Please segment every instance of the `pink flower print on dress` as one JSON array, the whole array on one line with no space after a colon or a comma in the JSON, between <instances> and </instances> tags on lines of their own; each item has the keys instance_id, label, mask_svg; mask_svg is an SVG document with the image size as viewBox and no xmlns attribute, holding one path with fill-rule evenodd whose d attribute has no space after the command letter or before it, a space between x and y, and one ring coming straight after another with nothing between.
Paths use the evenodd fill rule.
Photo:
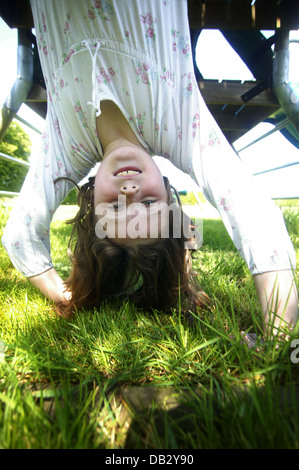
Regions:
<instances>
[{"instance_id":1,"label":"pink flower print on dress","mask_svg":"<svg viewBox=\"0 0 299 470\"><path fill-rule=\"evenodd\" d=\"M82 109L80 103L77 103L77 105L76 103L74 107L75 113L81 113L79 112L83 110Z\"/></svg>"},{"instance_id":2,"label":"pink flower print on dress","mask_svg":"<svg viewBox=\"0 0 299 470\"><path fill-rule=\"evenodd\" d=\"M256 270L257 267L255 263L251 264L253 263L250 263L249 268L251 272L255 270ZM240 249L237 251L241 252L243 250Z\"/></svg>"},{"instance_id":3,"label":"pink flower print on dress","mask_svg":"<svg viewBox=\"0 0 299 470\"><path fill-rule=\"evenodd\" d=\"M171 33L173 38L175 38L175 42L173 42L172 47L173 51L175 52L182 53L185 57L187 60L190 56L190 50L191 50L189 42L189 38L185 38L178 30L172 29Z\"/></svg>"},{"instance_id":4,"label":"pink flower print on dress","mask_svg":"<svg viewBox=\"0 0 299 470\"><path fill-rule=\"evenodd\" d=\"M59 139L62 139L61 131L60 130L59 122L56 118L54 121L54 127L57 134L58 135Z\"/></svg>"},{"instance_id":5,"label":"pink flower print on dress","mask_svg":"<svg viewBox=\"0 0 299 470\"><path fill-rule=\"evenodd\" d=\"M96 17L100 17L106 21L110 21L110 17L115 14L114 8L113 7L108 1L104 0L93 0L93 6L88 10L87 15L89 19L89 20L93 21Z\"/></svg>"},{"instance_id":6,"label":"pink flower print on dress","mask_svg":"<svg viewBox=\"0 0 299 470\"><path fill-rule=\"evenodd\" d=\"M100 69L100 74L96 76L97 83L102 84L102 83L106 84L110 83L112 79L116 74L115 69L114 71L113 67L109 67L108 70L107 70L102 67Z\"/></svg>"},{"instance_id":7,"label":"pink flower print on dress","mask_svg":"<svg viewBox=\"0 0 299 470\"><path fill-rule=\"evenodd\" d=\"M147 33L146 36L152 39L155 36L154 31L152 27L150 27L147 29Z\"/></svg>"},{"instance_id":8,"label":"pink flower print on dress","mask_svg":"<svg viewBox=\"0 0 299 470\"><path fill-rule=\"evenodd\" d=\"M104 80L106 83L111 81L111 79L107 72L106 71L102 66L100 69L100 74L104 79Z\"/></svg>"},{"instance_id":9,"label":"pink flower print on dress","mask_svg":"<svg viewBox=\"0 0 299 470\"><path fill-rule=\"evenodd\" d=\"M136 121L136 123L139 134L143 137L144 137L144 124L146 117L146 113L145 111L142 113L140 113L135 116L135 118L134 119L131 115L129 118L129 122L133 123L135 119Z\"/></svg>"},{"instance_id":10,"label":"pink flower print on dress","mask_svg":"<svg viewBox=\"0 0 299 470\"><path fill-rule=\"evenodd\" d=\"M216 144L220 145L220 140L218 136L216 131L214 130L209 134L208 145L211 147L215 147Z\"/></svg>"},{"instance_id":11,"label":"pink flower print on dress","mask_svg":"<svg viewBox=\"0 0 299 470\"><path fill-rule=\"evenodd\" d=\"M168 86L169 86L173 89L175 89L175 75L171 72L165 68L164 67L163 72L160 76L160 78L166 82Z\"/></svg>"},{"instance_id":12,"label":"pink flower print on dress","mask_svg":"<svg viewBox=\"0 0 299 470\"><path fill-rule=\"evenodd\" d=\"M271 259L274 263L277 257L278 258L279 255L276 249L272 252L274 253L271 255Z\"/></svg>"},{"instance_id":13,"label":"pink flower print on dress","mask_svg":"<svg viewBox=\"0 0 299 470\"><path fill-rule=\"evenodd\" d=\"M200 122L199 113L197 113L193 116L192 129L192 137L195 138L200 126Z\"/></svg>"},{"instance_id":14,"label":"pink flower print on dress","mask_svg":"<svg viewBox=\"0 0 299 470\"><path fill-rule=\"evenodd\" d=\"M65 52L70 46L70 38L71 40L70 33L70 22L71 16L70 12L67 12L65 24L63 31L65 40L64 47Z\"/></svg>"},{"instance_id":15,"label":"pink flower print on dress","mask_svg":"<svg viewBox=\"0 0 299 470\"><path fill-rule=\"evenodd\" d=\"M152 14L149 12L144 16L145 15L140 15L141 24L142 22L145 26L146 28L146 30L145 34L146 38L150 39L154 41L156 40L156 32L154 27L154 23L158 22L156 18L153 18Z\"/></svg>"},{"instance_id":16,"label":"pink flower print on dress","mask_svg":"<svg viewBox=\"0 0 299 470\"><path fill-rule=\"evenodd\" d=\"M48 239L49 237L49 229L44 229L46 230L42 231L41 236L41 240L43 241Z\"/></svg>"},{"instance_id":17,"label":"pink flower print on dress","mask_svg":"<svg viewBox=\"0 0 299 470\"><path fill-rule=\"evenodd\" d=\"M43 31L46 32L47 32L47 29L45 19L45 15L43 11L41 16L42 18Z\"/></svg>"},{"instance_id":18,"label":"pink flower print on dress","mask_svg":"<svg viewBox=\"0 0 299 470\"><path fill-rule=\"evenodd\" d=\"M135 68L135 72L137 76L136 82L138 83L136 84L142 83L146 85L150 85L150 81L148 73L150 67L148 64L144 63L143 62L142 66L138 66Z\"/></svg>"},{"instance_id":19,"label":"pink flower print on dress","mask_svg":"<svg viewBox=\"0 0 299 470\"><path fill-rule=\"evenodd\" d=\"M153 24L153 20L152 15L151 13L147 13L146 16L145 22L149 25L152 25Z\"/></svg>"},{"instance_id":20,"label":"pink flower print on dress","mask_svg":"<svg viewBox=\"0 0 299 470\"><path fill-rule=\"evenodd\" d=\"M14 250L16 250L20 249L20 242L18 241L15 242L11 244L13 245L11 245Z\"/></svg>"},{"instance_id":21,"label":"pink flower print on dress","mask_svg":"<svg viewBox=\"0 0 299 470\"><path fill-rule=\"evenodd\" d=\"M91 153L90 152L89 149L85 147L81 142L80 144L80 148L87 154Z\"/></svg>"},{"instance_id":22,"label":"pink flower print on dress","mask_svg":"<svg viewBox=\"0 0 299 470\"><path fill-rule=\"evenodd\" d=\"M47 32L47 28L46 24L45 15L43 11L41 14L41 24L39 21L37 28L38 33L37 36L37 45L40 52L42 52L45 57L49 56L48 55L48 46L46 42ZM50 46L50 50L53 50L53 46L51 44Z\"/></svg>"},{"instance_id":23,"label":"pink flower print on dress","mask_svg":"<svg viewBox=\"0 0 299 470\"><path fill-rule=\"evenodd\" d=\"M142 76L141 79L142 77L142 82L147 85L148 83L149 85L149 78L147 73L145 71L143 74L142 72Z\"/></svg>"},{"instance_id":24,"label":"pink flower print on dress","mask_svg":"<svg viewBox=\"0 0 299 470\"><path fill-rule=\"evenodd\" d=\"M159 123L156 122L154 126L155 132L156 137L158 137L159 132L160 128Z\"/></svg>"},{"instance_id":25,"label":"pink flower print on dress","mask_svg":"<svg viewBox=\"0 0 299 470\"><path fill-rule=\"evenodd\" d=\"M80 142L78 151L79 151L81 155L83 155L85 159L92 160L93 156L94 156L93 151L85 146L85 145L81 143Z\"/></svg>"},{"instance_id":26,"label":"pink flower print on dress","mask_svg":"<svg viewBox=\"0 0 299 470\"><path fill-rule=\"evenodd\" d=\"M219 204L222 210L227 211L231 210L230 209L230 207L226 199L227 198L222 197L224 198L221 198Z\"/></svg>"},{"instance_id":27,"label":"pink flower print on dress","mask_svg":"<svg viewBox=\"0 0 299 470\"><path fill-rule=\"evenodd\" d=\"M74 110L76 113L80 121L82 126L85 128L87 127L87 120L85 116L85 114L82 109L81 106L80 102L77 102L74 106Z\"/></svg>"},{"instance_id":28,"label":"pink flower print on dress","mask_svg":"<svg viewBox=\"0 0 299 470\"><path fill-rule=\"evenodd\" d=\"M194 88L196 88L197 85L195 81L194 77L192 73L187 73L189 74L184 74L181 78L186 77L188 81L188 83L184 89L184 99L187 100L188 100L191 95L193 94Z\"/></svg>"},{"instance_id":29,"label":"pink flower print on dress","mask_svg":"<svg viewBox=\"0 0 299 470\"><path fill-rule=\"evenodd\" d=\"M27 227L29 225L32 220L32 214L31 216L30 212L27 212L24 217L24 219L26 223Z\"/></svg>"},{"instance_id":30,"label":"pink flower print on dress","mask_svg":"<svg viewBox=\"0 0 299 470\"><path fill-rule=\"evenodd\" d=\"M69 52L64 55L64 59L63 63L65 64L68 63L71 57L75 52L72 48Z\"/></svg>"},{"instance_id":31,"label":"pink flower print on dress","mask_svg":"<svg viewBox=\"0 0 299 470\"><path fill-rule=\"evenodd\" d=\"M49 149L49 143L48 134L44 132L42 135L42 148L44 153L47 154Z\"/></svg>"},{"instance_id":32,"label":"pink flower print on dress","mask_svg":"<svg viewBox=\"0 0 299 470\"><path fill-rule=\"evenodd\" d=\"M92 20L95 18L95 12L94 14L93 10L89 9L88 12L88 18Z\"/></svg>"}]
</instances>

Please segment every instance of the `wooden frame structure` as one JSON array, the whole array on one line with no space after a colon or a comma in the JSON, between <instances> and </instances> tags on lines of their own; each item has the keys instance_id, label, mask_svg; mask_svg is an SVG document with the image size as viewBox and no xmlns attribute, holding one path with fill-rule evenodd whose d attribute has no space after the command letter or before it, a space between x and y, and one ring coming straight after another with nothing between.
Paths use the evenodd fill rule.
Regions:
<instances>
[{"instance_id":1,"label":"wooden frame structure","mask_svg":"<svg viewBox=\"0 0 299 470\"><path fill-rule=\"evenodd\" d=\"M223 132L231 143L262 121L277 123L286 120L286 125L283 132L290 141L299 148L299 122L298 103L286 103L288 90L280 83L275 83L275 56L282 55L288 45L287 40L289 30L299 29L299 0L188 0L193 56L194 58L196 43L202 29L219 29L251 70L257 81L243 82L226 79L220 83L216 80L204 80L194 60L194 65L199 87L204 99ZM31 51L33 59L31 65L31 82L27 80L26 88L11 108L5 103L0 116L0 140L18 108L23 101L41 116L45 118L47 106L47 97L36 46L35 38L32 33L33 23L29 0L0 0L0 14L9 27L18 29L19 45L23 53ZM260 30L274 30L274 36L266 41ZM275 55L270 47L275 43ZM283 62L280 56L279 64Z\"/></svg>"}]
</instances>

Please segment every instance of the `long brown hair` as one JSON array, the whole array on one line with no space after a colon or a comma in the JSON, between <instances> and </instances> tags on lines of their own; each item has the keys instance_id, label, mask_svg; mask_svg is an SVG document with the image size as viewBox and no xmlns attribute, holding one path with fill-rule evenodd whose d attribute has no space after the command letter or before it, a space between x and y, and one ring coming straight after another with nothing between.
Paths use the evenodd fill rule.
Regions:
<instances>
[{"instance_id":1,"label":"long brown hair","mask_svg":"<svg viewBox=\"0 0 299 470\"><path fill-rule=\"evenodd\" d=\"M79 210L74 219L68 222L74 224L69 246L72 265L70 276L66 282L66 286L71 292L71 301L66 305L57 307L61 314L68 316L77 309L97 307L105 300L111 297L128 294L138 307L168 310L176 304L179 297L185 296L187 300L187 309L193 309L197 307L203 307L209 304L209 299L196 282L192 270L192 260L190 250L185 248L186 239L182 230L181 237L172 237L173 216L170 212L170 229L168 238L161 238L150 244L140 242L135 244L121 245L109 238L98 238L95 232L95 226L97 222L94 207L94 178L90 178L88 182L82 186L78 194L77 199ZM175 202L168 179L164 176L164 181L167 194L168 204Z\"/></svg>"}]
</instances>

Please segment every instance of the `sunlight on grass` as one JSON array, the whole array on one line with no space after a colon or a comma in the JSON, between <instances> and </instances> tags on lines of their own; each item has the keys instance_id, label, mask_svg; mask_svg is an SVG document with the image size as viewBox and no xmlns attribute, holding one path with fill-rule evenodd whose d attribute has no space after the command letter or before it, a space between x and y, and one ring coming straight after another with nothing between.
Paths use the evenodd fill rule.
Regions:
<instances>
[{"instance_id":1,"label":"sunlight on grass","mask_svg":"<svg viewBox=\"0 0 299 470\"><path fill-rule=\"evenodd\" d=\"M290 361L291 342L299 333L294 331L289 342L265 341L259 351L246 348L241 341L240 330L250 331L262 337L261 315L252 278L245 264L237 253L220 220L206 219L204 223L204 243L194 262L200 285L213 298L214 305L211 310L190 312L189 321L182 315L180 305L169 314L139 310L127 299L115 299L89 311L81 311L69 320L57 317L50 302L45 299L15 270L2 247L0 251L0 331L0 448L165 448L299 448L298 402L299 365ZM63 220L73 216L75 208L68 206L54 220L51 230L54 265L63 278L67 277L70 267L66 249L71 229ZM282 208L298 255L298 202ZM11 208L2 206L0 234Z\"/></svg>"}]
</instances>

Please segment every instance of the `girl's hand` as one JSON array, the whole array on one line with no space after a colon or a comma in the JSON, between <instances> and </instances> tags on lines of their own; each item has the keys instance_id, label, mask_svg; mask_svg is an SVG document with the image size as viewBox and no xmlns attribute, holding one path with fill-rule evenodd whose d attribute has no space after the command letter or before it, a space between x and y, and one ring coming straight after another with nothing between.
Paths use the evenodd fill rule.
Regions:
<instances>
[{"instance_id":1,"label":"girl's hand","mask_svg":"<svg viewBox=\"0 0 299 470\"><path fill-rule=\"evenodd\" d=\"M39 275L28 278L30 282L42 292L44 296L53 301L56 305L61 304L67 305L71 298L71 293L67 290L64 282L53 267L47 271Z\"/></svg>"},{"instance_id":2,"label":"girl's hand","mask_svg":"<svg viewBox=\"0 0 299 470\"><path fill-rule=\"evenodd\" d=\"M298 318L298 294L294 277L291 270L284 270L286 271L266 272L262 274L258 274L254 276L254 280L264 319L264 328L266 336L271 338L277 335L284 335L283 331L286 327L291 328L295 326Z\"/></svg>"}]
</instances>

